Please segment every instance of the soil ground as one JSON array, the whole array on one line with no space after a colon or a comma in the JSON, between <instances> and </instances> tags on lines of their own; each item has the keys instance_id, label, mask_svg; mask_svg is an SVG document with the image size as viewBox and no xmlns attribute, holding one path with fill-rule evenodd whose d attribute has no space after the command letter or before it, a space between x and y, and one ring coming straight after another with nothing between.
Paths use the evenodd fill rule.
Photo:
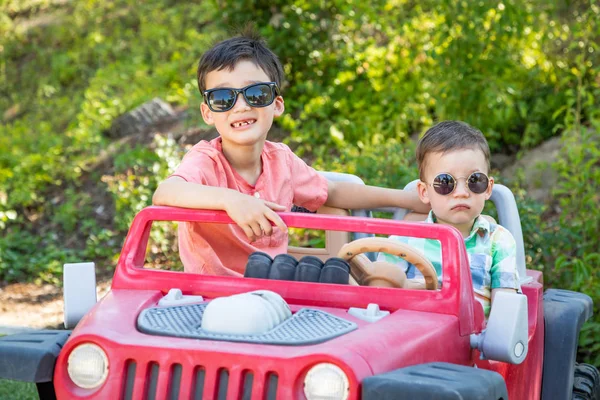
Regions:
<instances>
[{"instance_id":1,"label":"soil ground","mask_svg":"<svg viewBox=\"0 0 600 400\"><path fill-rule=\"evenodd\" d=\"M48 284L40 286L33 283L16 283L0 287L0 334L9 334L28 329L64 329L63 322L63 293L61 288ZM102 298L110 288L111 278L102 278L97 281L97 299Z\"/></svg>"}]
</instances>

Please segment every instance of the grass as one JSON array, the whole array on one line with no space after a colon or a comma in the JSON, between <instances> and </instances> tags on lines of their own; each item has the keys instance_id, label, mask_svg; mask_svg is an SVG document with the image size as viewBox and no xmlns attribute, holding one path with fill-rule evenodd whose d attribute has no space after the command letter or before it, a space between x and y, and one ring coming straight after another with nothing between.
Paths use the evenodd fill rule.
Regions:
<instances>
[{"instance_id":1,"label":"grass","mask_svg":"<svg viewBox=\"0 0 600 400\"><path fill-rule=\"evenodd\" d=\"M36 385L32 383L0 379L0 399L21 400L28 400L32 399L35 400L39 399L37 392ZM6 335L0 334L0 337Z\"/></svg>"},{"instance_id":2,"label":"grass","mask_svg":"<svg viewBox=\"0 0 600 400\"><path fill-rule=\"evenodd\" d=\"M38 396L36 387L34 383L22 382L18 381L6 380L0 380L0 399L21 400L36 400L39 398Z\"/></svg>"}]
</instances>

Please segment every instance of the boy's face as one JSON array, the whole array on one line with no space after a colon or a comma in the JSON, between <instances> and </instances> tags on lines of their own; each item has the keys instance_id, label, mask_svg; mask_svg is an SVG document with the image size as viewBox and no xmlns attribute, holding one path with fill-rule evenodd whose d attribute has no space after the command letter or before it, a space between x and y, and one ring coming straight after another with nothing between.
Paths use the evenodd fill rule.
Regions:
<instances>
[{"instance_id":1,"label":"boy's face","mask_svg":"<svg viewBox=\"0 0 600 400\"><path fill-rule=\"evenodd\" d=\"M224 145L232 145L245 146L257 144L265 140L274 118L280 116L284 110L284 102L282 96L277 96L274 102L266 107L254 108L249 106L240 92L232 109L224 112L212 112L204 102L201 105L201 111L204 121L210 125L214 125L222 138ZM209 72L206 76L206 90L222 87L240 89L252 84L271 81L265 72L251 61L244 60L237 63L233 70L223 69Z\"/></svg>"},{"instance_id":2,"label":"boy's face","mask_svg":"<svg viewBox=\"0 0 600 400\"><path fill-rule=\"evenodd\" d=\"M423 202L430 205L439 222L458 227L464 227L472 224L482 211L486 200L491 196L493 184L493 178L489 177L489 184L485 192L478 194L472 192L467 185L467 180L470 175L476 172L488 173L487 163L483 152L478 149L461 149L444 153L437 152L427 154L425 158L423 175L425 182L421 181L417 185L419 196ZM449 195L442 195L436 192L432 184L437 175L446 173L452 175L455 180L455 188Z\"/></svg>"}]
</instances>

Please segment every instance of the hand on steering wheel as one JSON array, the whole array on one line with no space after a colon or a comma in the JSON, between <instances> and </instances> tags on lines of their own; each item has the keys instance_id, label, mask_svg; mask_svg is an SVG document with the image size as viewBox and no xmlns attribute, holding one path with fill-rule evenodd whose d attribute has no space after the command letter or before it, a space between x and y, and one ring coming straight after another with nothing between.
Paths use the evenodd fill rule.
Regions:
<instances>
[{"instance_id":1,"label":"hand on steering wheel","mask_svg":"<svg viewBox=\"0 0 600 400\"><path fill-rule=\"evenodd\" d=\"M436 271L431 262L412 246L386 238L376 237L369 237L356 240L346 244L340 250L337 256L349 262L351 275L359 285L404 288L434 290L438 289L438 279ZM423 285L407 279L404 271L397 265L384 261L371 262L363 253L367 252L382 252L401 257L416 267L423 274L425 281L425 288Z\"/></svg>"}]
</instances>

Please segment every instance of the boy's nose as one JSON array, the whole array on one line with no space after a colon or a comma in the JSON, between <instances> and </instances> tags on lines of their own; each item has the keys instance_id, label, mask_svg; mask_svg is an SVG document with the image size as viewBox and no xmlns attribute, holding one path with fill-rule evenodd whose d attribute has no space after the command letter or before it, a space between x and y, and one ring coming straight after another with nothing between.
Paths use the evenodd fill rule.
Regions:
<instances>
[{"instance_id":1,"label":"boy's nose","mask_svg":"<svg viewBox=\"0 0 600 400\"><path fill-rule=\"evenodd\" d=\"M468 197L469 195L469 190L465 181L461 179L455 184L457 185L454 191L454 195L458 197Z\"/></svg>"},{"instance_id":2,"label":"boy's nose","mask_svg":"<svg viewBox=\"0 0 600 400\"><path fill-rule=\"evenodd\" d=\"M234 105L232 109L235 113L236 110L242 111L245 111L251 107L246 103L246 102L244 97L242 93L238 93L238 96Z\"/></svg>"}]
</instances>

